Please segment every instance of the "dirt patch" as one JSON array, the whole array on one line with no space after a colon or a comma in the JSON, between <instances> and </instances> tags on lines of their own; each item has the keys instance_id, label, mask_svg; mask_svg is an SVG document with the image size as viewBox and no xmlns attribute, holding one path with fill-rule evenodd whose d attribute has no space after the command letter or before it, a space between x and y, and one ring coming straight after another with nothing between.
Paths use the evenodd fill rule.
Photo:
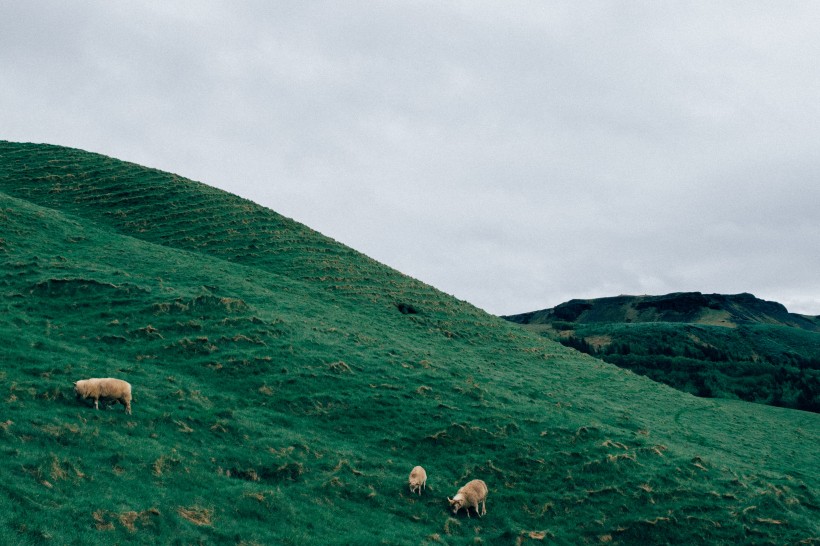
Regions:
<instances>
[{"instance_id":1,"label":"dirt patch","mask_svg":"<svg viewBox=\"0 0 820 546\"><path fill-rule=\"evenodd\" d=\"M143 511L126 511L119 514L105 510L97 510L92 515L97 531L110 531L115 529L115 523L118 523L132 533L137 531L138 526L143 527L151 526L153 523L152 519L160 515L160 511L157 508L153 507Z\"/></svg>"},{"instance_id":2,"label":"dirt patch","mask_svg":"<svg viewBox=\"0 0 820 546\"><path fill-rule=\"evenodd\" d=\"M600 351L604 348L608 347L612 342L612 337L605 335L594 336L586 337L585 340L596 352Z\"/></svg>"},{"instance_id":3,"label":"dirt patch","mask_svg":"<svg viewBox=\"0 0 820 546\"><path fill-rule=\"evenodd\" d=\"M203 508L198 506L186 507L179 506L177 511L181 517L194 524L200 526L208 526L212 525L213 515L213 509Z\"/></svg>"},{"instance_id":4,"label":"dirt patch","mask_svg":"<svg viewBox=\"0 0 820 546\"><path fill-rule=\"evenodd\" d=\"M700 317L697 322L706 325L711 325L732 328L736 328L737 324L731 320L733 316L728 311L722 310L709 310Z\"/></svg>"}]
</instances>

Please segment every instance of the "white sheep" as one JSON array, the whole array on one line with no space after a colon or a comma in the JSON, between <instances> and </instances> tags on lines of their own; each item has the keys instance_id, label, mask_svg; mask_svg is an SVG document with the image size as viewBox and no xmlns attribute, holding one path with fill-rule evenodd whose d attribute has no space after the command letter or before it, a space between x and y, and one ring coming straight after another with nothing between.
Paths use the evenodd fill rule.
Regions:
<instances>
[{"instance_id":1,"label":"white sheep","mask_svg":"<svg viewBox=\"0 0 820 546\"><path fill-rule=\"evenodd\" d=\"M484 481L476 479L469 482L458 490L454 498L448 500L453 508L454 515L464 506L470 518L469 509L472 506L480 517L486 513L486 498L488 493L488 489ZM482 506L482 511L479 511L479 502Z\"/></svg>"},{"instance_id":2,"label":"white sheep","mask_svg":"<svg viewBox=\"0 0 820 546\"><path fill-rule=\"evenodd\" d=\"M418 491L418 494L421 495L421 491L423 487L426 489L427 474L424 468L420 466L415 466L412 470L409 476L409 485L411 493Z\"/></svg>"},{"instance_id":3,"label":"white sheep","mask_svg":"<svg viewBox=\"0 0 820 546\"><path fill-rule=\"evenodd\" d=\"M132 388L128 382L119 379L111 378L91 378L89 379L81 380L74 383L75 394L77 399L93 399L95 409L99 409L99 402L100 398L113 400L122 404L125 408L126 414L131 414Z\"/></svg>"}]
</instances>

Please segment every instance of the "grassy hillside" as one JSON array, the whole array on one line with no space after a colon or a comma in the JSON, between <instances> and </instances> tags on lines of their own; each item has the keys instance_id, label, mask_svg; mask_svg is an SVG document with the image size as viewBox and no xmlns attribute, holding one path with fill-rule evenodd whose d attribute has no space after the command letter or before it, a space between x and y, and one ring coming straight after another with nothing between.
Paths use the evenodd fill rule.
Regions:
<instances>
[{"instance_id":1,"label":"grassy hillside","mask_svg":"<svg viewBox=\"0 0 820 546\"><path fill-rule=\"evenodd\" d=\"M184 178L85 152L52 146L0 143L0 390L0 447L4 461L0 483L0 544L349 544L818 543L820 532L818 503L820 418L811 413L692 397L589 357L488 314L403 275L263 207ZM97 412L73 399L72 381L93 376L118 376L134 384L133 416L117 408ZM485 518L449 514L446 497L471 478L485 479L490 489ZM410 495L405 481L415 464L424 465L430 478L424 496Z\"/></svg>"},{"instance_id":2,"label":"grassy hillside","mask_svg":"<svg viewBox=\"0 0 820 546\"><path fill-rule=\"evenodd\" d=\"M613 364L698 396L730 398L816 412L820 412L820 324L818 318L790 313L779 303L761 300L750 294L725 295L695 293L672 293L664 296L621 296L588 300L573 300L550 309L506 317L510 321L526 325L530 330Z\"/></svg>"}]
</instances>

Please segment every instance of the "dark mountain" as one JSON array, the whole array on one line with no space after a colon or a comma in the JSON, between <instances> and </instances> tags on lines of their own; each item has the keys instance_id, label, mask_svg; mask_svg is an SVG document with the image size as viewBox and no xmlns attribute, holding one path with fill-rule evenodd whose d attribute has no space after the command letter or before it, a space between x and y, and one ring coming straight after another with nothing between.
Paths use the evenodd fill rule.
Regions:
<instances>
[{"instance_id":1,"label":"dark mountain","mask_svg":"<svg viewBox=\"0 0 820 546\"><path fill-rule=\"evenodd\" d=\"M779 303L762 300L750 294L723 295L690 292L653 296L622 296L585 300L572 300L550 309L504 317L544 336L611 363L687 392L706 397L738 398L748 401L818 412L820 408L820 320L816 317L790 313Z\"/></svg>"},{"instance_id":2,"label":"dark mountain","mask_svg":"<svg viewBox=\"0 0 820 546\"><path fill-rule=\"evenodd\" d=\"M561 321L585 324L602 323L678 322L733 327L740 325L759 324L781 325L813 331L820 331L820 320L816 317L790 313L782 304L760 299L749 293L731 295L713 294L703 294L699 292L683 292L657 296L619 296L585 300L575 299L559 305L554 308L503 317L508 320L522 324L549 324Z\"/></svg>"}]
</instances>

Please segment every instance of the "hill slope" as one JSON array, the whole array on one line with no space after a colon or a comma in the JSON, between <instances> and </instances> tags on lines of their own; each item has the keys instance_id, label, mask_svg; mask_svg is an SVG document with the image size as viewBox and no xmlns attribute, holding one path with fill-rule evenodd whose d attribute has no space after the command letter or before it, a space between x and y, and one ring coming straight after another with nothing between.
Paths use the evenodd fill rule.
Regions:
<instances>
[{"instance_id":1,"label":"hill slope","mask_svg":"<svg viewBox=\"0 0 820 546\"><path fill-rule=\"evenodd\" d=\"M1 436L0 543L17 544L261 544L588 543L685 542L779 543L818 540L818 461L819 420L813 413L694 398L593 359L503 321L403 275L263 207L183 178L78 150L4 142L0 144L0 278ZM134 384L134 414L94 410L73 400L71 381L92 376L119 376ZM490 489L485 518L452 517L445 497L470 478L484 478ZM410 495L405 483L413 465L424 464L430 477L424 496Z\"/></svg>"},{"instance_id":2,"label":"hill slope","mask_svg":"<svg viewBox=\"0 0 820 546\"><path fill-rule=\"evenodd\" d=\"M672 293L664 296L622 296L589 300L573 300L550 309L506 317L510 321L525 325L529 329L581 351L671 386L700 396L731 398L811 411L820 412L820 322L818 318L790 313L779 303L761 300L750 294L727 295L695 293Z\"/></svg>"}]
</instances>

